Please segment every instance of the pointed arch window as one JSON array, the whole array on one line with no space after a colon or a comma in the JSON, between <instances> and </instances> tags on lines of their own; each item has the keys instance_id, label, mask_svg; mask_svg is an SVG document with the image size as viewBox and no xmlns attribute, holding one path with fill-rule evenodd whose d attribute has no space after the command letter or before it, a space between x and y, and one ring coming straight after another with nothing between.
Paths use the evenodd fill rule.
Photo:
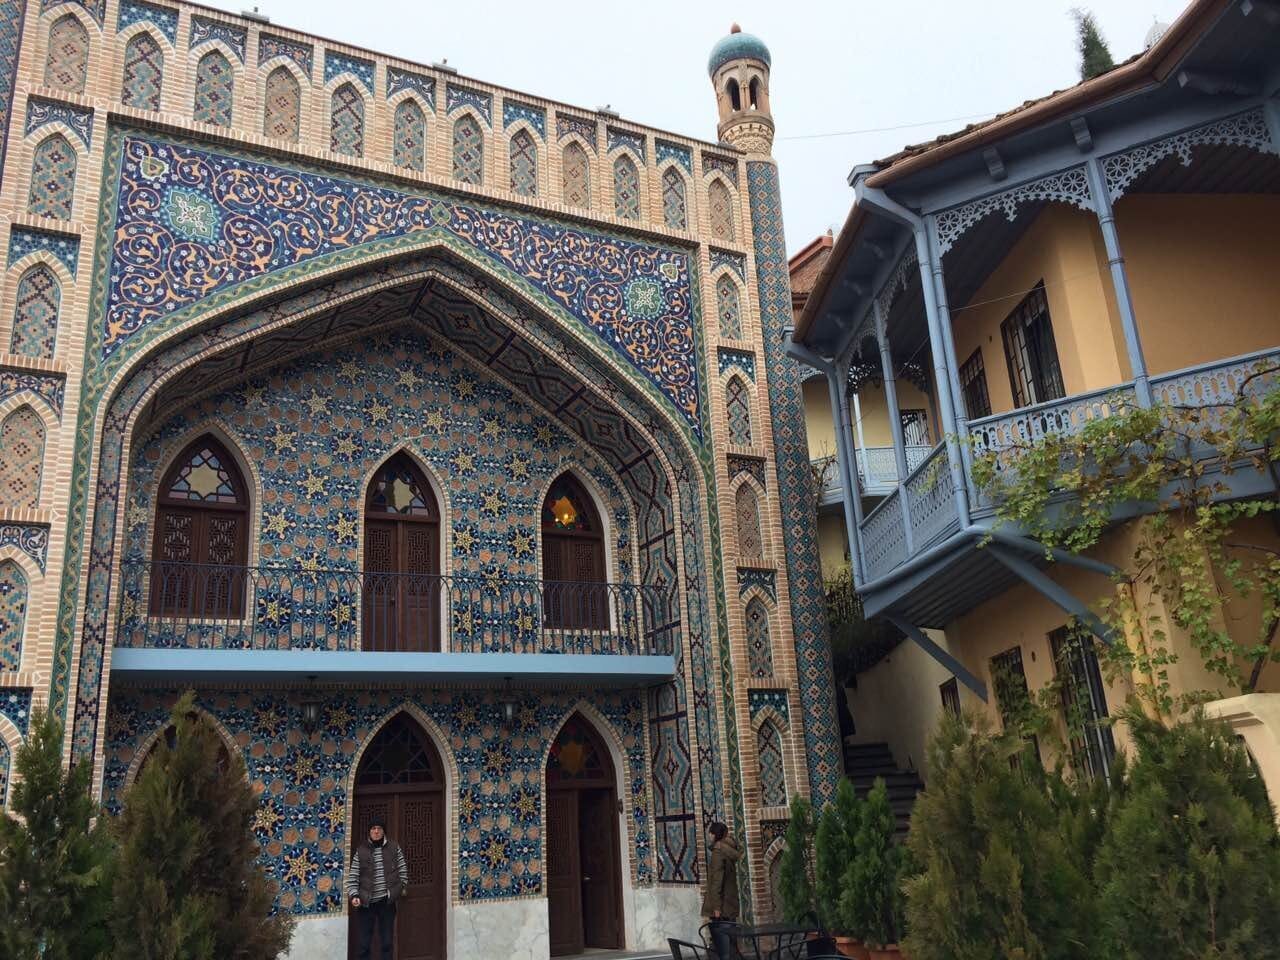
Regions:
<instances>
[{"instance_id":1,"label":"pointed arch window","mask_svg":"<svg viewBox=\"0 0 1280 960\"><path fill-rule=\"evenodd\" d=\"M720 240L732 242L735 238L735 234L732 197L728 188L719 178L712 180L708 193L710 223L713 236Z\"/></svg>"},{"instance_id":2,"label":"pointed arch window","mask_svg":"<svg viewBox=\"0 0 1280 960\"><path fill-rule=\"evenodd\" d=\"M455 179L473 185L480 185L483 181L483 134L479 124L470 114L464 114L454 123L453 134L453 174Z\"/></svg>"},{"instance_id":3,"label":"pointed arch window","mask_svg":"<svg viewBox=\"0 0 1280 960\"><path fill-rule=\"evenodd\" d=\"M42 474L42 465L46 434L43 421L30 405L23 405L8 415L0 425L0 504L11 509L38 509Z\"/></svg>"},{"instance_id":4,"label":"pointed arch window","mask_svg":"<svg viewBox=\"0 0 1280 960\"><path fill-rule=\"evenodd\" d=\"M71 219L77 169L77 155L67 140L60 134L53 134L45 139L36 147L33 156L28 203L28 212L33 215L63 219Z\"/></svg>"},{"instance_id":5,"label":"pointed arch window","mask_svg":"<svg viewBox=\"0 0 1280 960\"><path fill-rule=\"evenodd\" d=\"M687 228L686 182L684 178L674 166L668 166L662 177L662 190L664 222L668 228L682 230Z\"/></svg>"},{"instance_id":6,"label":"pointed arch window","mask_svg":"<svg viewBox=\"0 0 1280 960\"><path fill-rule=\"evenodd\" d=\"M212 772L220 775L226 774L232 767L232 756L226 741L211 719L194 710L187 713L186 718L191 724L201 724L210 729L217 742L217 749ZM147 748L134 773L132 783L136 783L149 763L157 756L162 746L171 752L178 748L180 729L176 724L170 724L156 736Z\"/></svg>"},{"instance_id":7,"label":"pointed arch window","mask_svg":"<svg viewBox=\"0 0 1280 960\"><path fill-rule=\"evenodd\" d=\"M757 746L760 777L761 805L768 807L781 807L787 804L787 796L781 732L771 718L764 721L757 730Z\"/></svg>"},{"instance_id":8,"label":"pointed arch window","mask_svg":"<svg viewBox=\"0 0 1280 960\"><path fill-rule=\"evenodd\" d=\"M126 106L155 111L160 110L163 75L164 57L158 42L148 33L137 33L126 45L121 93L121 100Z\"/></svg>"},{"instance_id":9,"label":"pointed arch window","mask_svg":"<svg viewBox=\"0 0 1280 960\"><path fill-rule=\"evenodd\" d=\"M270 73L265 84L263 132L264 137L288 141L298 141L300 133L301 101L300 88L297 79L286 66L280 65Z\"/></svg>"},{"instance_id":10,"label":"pointed arch window","mask_svg":"<svg viewBox=\"0 0 1280 960\"><path fill-rule=\"evenodd\" d=\"M151 573L150 611L152 615L191 618L229 619L243 616L245 593L250 498L246 483L226 447L207 434L186 447L163 477L158 496Z\"/></svg>"},{"instance_id":11,"label":"pointed arch window","mask_svg":"<svg viewBox=\"0 0 1280 960\"><path fill-rule=\"evenodd\" d=\"M397 105L394 116L394 133L393 160L396 166L421 172L425 169L426 122L423 110L412 97L403 100Z\"/></svg>"},{"instance_id":12,"label":"pointed arch window","mask_svg":"<svg viewBox=\"0 0 1280 960\"><path fill-rule=\"evenodd\" d=\"M444 783L443 772L440 761L428 737L419 724L404 713L397 713L379 730L363 754L356 776L356 786L363 788L391 788L415 785L442 787Z\"/></svg>"},{"instance_id":13,"label":"pointed arch window","mask_svg":"<svg viewBox=\"0 0 1280 960\"><path fill-rule=\"evenodd\" d=\"M524 196L535 196L537 192L537 155L535 142L527 130L520 129L511 137L509 149L510 175L510 187L513 193Z\"/></svg>"},{"instance_id":14,"label":"pointed arch window","mask_svg":"<svg viewBox=\"0 0 1280 960\"><path fill-rule=\"evenodd\" d=\"M743 380L735 374L728 382L726 388L726 407L730 442L737 445L750 445L752 441L750 394Z\"/></svg>"},{"instance_id":15,"label":"pointed arch window","mask_svg":"<svg viewBox=\"0 0 1280 960\"><path fill-rule=\"evenodd\" d=\"M231 126L234 89L234 74L231 64L221 52L213 50L205 54L197 64L193 109L193 119L197 122L220 126Z\"/></svg>"},{"instance_id":16,"label":"pointed arch window","mask_svg":"<svg viewBox=\"0 0 1280 960\"><path fill-rule=\"evenodd\" d=\"M565 203L571 206L587 208L591 204L590 181L590 162L585 150L577 142L572 142L564 149L562 166L563 188L562 195Z\"/></svg>"},{"instance_id":17,"label":"pointed arch window","mask_svg":"<svg viewBox=\"0 0 1280 960\"><path fill-rule=\"evenodd\" d=\"M0 671L19 671L21 664L22 645L28 594L27 580L21 568L11 560L0 561ZM0 801L4 794L0 790Z\"/></svg>"},{"instance_id":18,"label":"pointed arch window","mask_svg":"<svg viewBox=\"0 0 1280 960\"><path fill-rule=\"evenodd\" d=\"M603 630L609 626L605 548L603 524L592 499L572 473L564 473L553 482L543 503L541 517L544 606L545 625L550 628L581 628Z\"/></svg>"},{"instance_id":19,"label":"pointed arch window","mask_svg":"<svg viewBox=\"0 0 1280 960\"><path fill-rule=\"evenodd\" d=\"M723 273L716 283L716 296L720 338L740 340L743 336L740 299L738 287L731 277Z\"/></svg>"},{"instance_id":20,"label":"pointed arch window","mask_svg":"<svg viewBox=\"0 0 1280 960\"><path fill-rule=\"evenodd\" d=\"M743 483L738 489L735 496L735 509L738 537L739 565L748 565L758 564L763 561L763 550L760 523L759 503L754 489L747 483Z\"/></svg>"},{"instance_id":21,"label":"pointed arch window","mask_svg":"<svg viewBox=\"0 0 1280 960\"><path fill-rule=\"evenodd\" d=\"M45 84L72 93L81 93L85 90L89 61L89 35L83 24L73 15L67 14L54 22L50 29L45 71Z\"/></svg>"},{"instance_id":22,"label":"pointed arch window","mask_svg":"<svg viewBox=\"0 0 1280 960\"><path fill-rule=\"evenodd\" d=\"M752 678L765 679L773 677L773 661L769 612L763 601L758 597L754 597L748 604L746 610L746 632L748 647L748 665Z\"/></svg>"},{"instance_id":23,"label":"pointed arch window","mask_svg":"<svg viewBox=\"0 0 1280 960\"><path fill-rule=\"evenodd\" d=\"M440 564L440 515L435 496L423 472L409 456L399 452L380 467L367 489L365 509L363 624L362 649L385 651L438 651L440 647L439 613L441 597Z\"/></svg>"},{"instance_id":24,"label":"pointed arch window","mask_svg":"<svg viewBox=\"0 0 1280 960\"><path fill-rule=\"evenodd\" d=\"M621 219L639 220L640 216L640 189L638 168L632 159L624 153L617 157L613 165L614 183L615 215Z\"/></svg>"},{"instance_id":25,"label":"pointed arch window","mask_svg":"<svg viewBox=\"0 0 1280 960\"><path fill-rule=\"evenodd\" d=\"M11 336L10 352L17 355L51 359L54 355L60 303L60 285L52 270L47 265L39 264L26 271L19 280Z\"/></svg>"},{"instance_id":26,"label":"pointed arch window","mask_svg":"<svg viewBox=\"0 0 1280 960\"><path fill-rule=\"evenodd\" d=\"M729 97L732 111L737 111L741 109L740 85L736 79L731 77L727 82L726 87L726 91Z\"/></svg>"},{"instance_id":27,"label":"pointed arch window","mask_svg":"<svg viewBox=\"0 0 1280 960\"><path fill-rule=\"evenodd\" d=\"M331 125L330 148L332 152L348 156L359 157L363 155L364 139L364 99L351 83L344 83L335 90L331 99Z\"/></svg>"},{"instance_id":28,"label":"pointed arch window","mask_svg":"<svg viewBox=\"0 0 1280 960\"><path fill-rule=\"evenodd\" d=\"M606 788L615 786L614 765L607 747L594 726L580 714L575 713L566 721L549 750L546 768L546 785L548 790Z\"/></svg>"}]
</instances>

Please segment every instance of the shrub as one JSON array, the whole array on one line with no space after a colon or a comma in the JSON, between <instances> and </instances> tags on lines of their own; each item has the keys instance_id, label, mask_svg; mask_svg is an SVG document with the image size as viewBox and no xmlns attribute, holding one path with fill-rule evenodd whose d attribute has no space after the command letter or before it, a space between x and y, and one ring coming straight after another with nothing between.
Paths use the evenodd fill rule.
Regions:
<instances>
[{"instance_id":1,"label":"shrub","mask_svg":"<svg viewBox=\"0 0 1280 960\"><path fill-rule=\"evenodd\" d=\"M854 853L855 838L861 822L862 806L851 783L843 778L838 786L834 802L827 805L820 816L814 843L815 875L815 897L818 916L825 929L839 935L855 935L841 907L845 876Z\"/></svg>"},{"instance_id":2,"label":"shrub","mask_svg":"<svg viewBox=\"0 0 1280 960\"><path fill-rule=\"evenodd\" d=\"M899 898L897 894L901 851L894 839L896 823L884 779L877 778L873 788L862 807L854 840L853 855L845 872L840 905L844 925L857 937L867 943L882 946L896 941L898 936Z\"/></svg>"},{"instance_id":3,"label":"shrub","mask_svg":"<svg viewBox=\"0 0 1280 960\"><path fill-rule=\"evenodd\" d=\"M783 916L786 922L794 924L809 923L814 911L814 893L811 879L812 865L813 818L811 805L805 797L795 796L791 800L790 817L785 836L785 846L781 856L780 871L780 882Z\"/></svg>"}]
</instances>

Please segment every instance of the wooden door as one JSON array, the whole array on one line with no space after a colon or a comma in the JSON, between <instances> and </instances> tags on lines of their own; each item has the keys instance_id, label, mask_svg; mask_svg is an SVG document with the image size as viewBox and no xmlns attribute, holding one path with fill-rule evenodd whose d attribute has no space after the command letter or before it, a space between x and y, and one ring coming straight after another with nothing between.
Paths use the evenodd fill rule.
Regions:
<instances>
[{"instance_id":1,"label":"wooden door","mask_svg":"<svg viewBox=\"0 0 1280 960\"><path fill-rule=\"evenodd\" d=\"M368 520L366 524L364 563L365 569L363 597L363 649L380 651L397 650L397 596L399 555L397 525L394 521Z\"/></svg>"},{"instance_id":2,"label":"wooden door","mask_svg":"<svg viewBox=\"0 0 1280 960\"><path fill-rule=\"evenodd\" d=\"M554 957L582 953L585 947L583 916L581 863L579 852L578 791L564 790L547 793L547 821L545 879L548 901L550 952Z\"/></svg>"},{"instance_id":3,"label":"wooden door","mask_svg":"<svg viewBox=\"0 0 1280 960\"><path fill-rule=\"evenodd\" d=\"M365 537L364 649L383 651L439 651L440 580L436 573L437 538L435 525L383 520L367 520Z\"/></svg>"},{"instance_id":4,"label":"wooden door","mask_svg":"<svg viewBox=\"0 0 1280 960\"><path fill-rule=\"evenodd\" d=\"M597 788L579 791L579 835L581 839L582 903L585 944L593 948L623 948L622 931L618 908L621 900L617 829L618 821L614 790Z\"/></svg>"}]
</instances>

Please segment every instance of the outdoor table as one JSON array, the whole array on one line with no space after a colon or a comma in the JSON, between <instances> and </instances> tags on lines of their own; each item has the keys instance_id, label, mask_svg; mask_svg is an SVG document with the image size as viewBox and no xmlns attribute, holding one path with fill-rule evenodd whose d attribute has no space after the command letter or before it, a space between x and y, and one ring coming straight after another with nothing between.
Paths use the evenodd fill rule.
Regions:
<instances>
[{"instance_id":1,"label":"outdoor table","mask_svg":"<svg viewBox=\"0 0 1280 960\"><path fill-rule=\"evenodd\" d=\"M809 937L817 932L811 927L779 923L752 926L737 925L726 930L731 942L736 948L736 956L746 960L802 960L806 955L806 943Z\"/></svg>"}]
</instances>

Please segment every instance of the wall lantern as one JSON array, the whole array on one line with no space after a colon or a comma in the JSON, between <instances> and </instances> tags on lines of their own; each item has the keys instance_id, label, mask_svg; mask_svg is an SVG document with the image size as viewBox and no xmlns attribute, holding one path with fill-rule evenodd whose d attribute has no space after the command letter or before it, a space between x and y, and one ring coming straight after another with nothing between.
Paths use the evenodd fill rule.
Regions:
<instances>
[{"instance_id":1,"label":"wall lantern","mask_svg":"<svg viewBox=\"0 0 1280 960\"><path fill-rule=\"evenodd\" d=\"M321 705L321 701L313 687L307 690L300 703L302 724L304 730L308 733L314 732L319 725ZM312 675L307 678L313 685L316 677Z\"/></svg>"},{"instance_id":2,"label":"wall lantern","mask_svg":"<svg viewBox=\"0 0 1280 960\"><path fill-rule=\"evenodd\" d=\"M504 723L508 726L512 725L515 719L516 711L518 704L511 690L511 677L504 678L504 686L502 695L499 702Z\"/></svg>"}]
</instances>

